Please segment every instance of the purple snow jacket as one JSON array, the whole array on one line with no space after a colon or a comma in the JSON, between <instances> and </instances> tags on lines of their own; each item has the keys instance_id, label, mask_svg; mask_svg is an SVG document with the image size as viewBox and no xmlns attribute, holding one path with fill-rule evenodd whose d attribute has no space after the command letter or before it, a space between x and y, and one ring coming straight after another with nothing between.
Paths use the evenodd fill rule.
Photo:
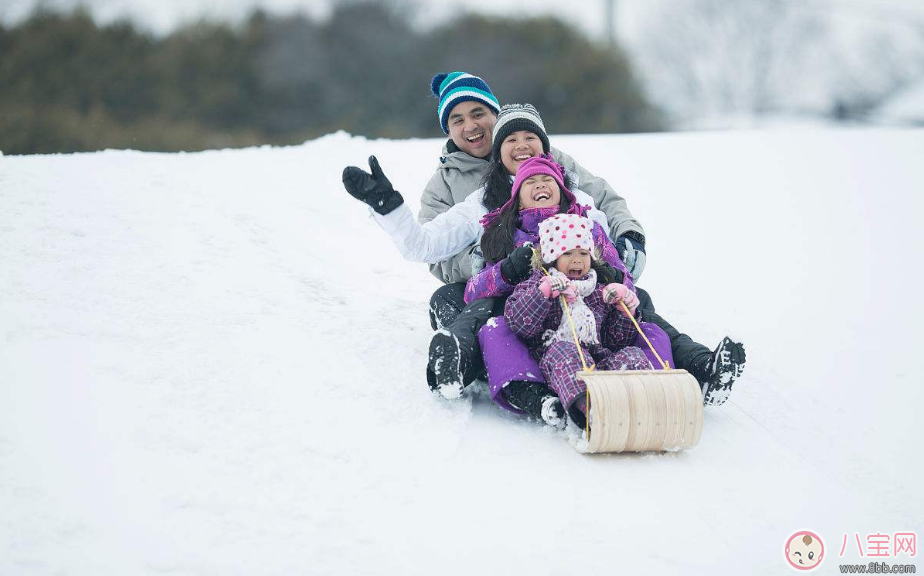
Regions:
<instances>
[{"instance_id":1,"label":"purple snow jacket","mask_svg":"<svg viewBox=\"0 0 924 576\"><path fill-rule=\"evenodd\" d=\"M466 286L464 297L466 303L483 298L511 295L514 288L504 280L500 271L502 260L486 267L477 275L469 279ZM559 213L558 206L548 208L536 208L524 210L519 213L519 223L514 235L514 242L517 247L530 243L538 248L539 242L538 228L542 221ZM592 233L595 247L599 250L601 258L615 268L623 273L625 286L634 291L634 284L632 278L614 246L599 223L595 222Z\"/></svg>"},{"instance_id":2,"label":"purple snow jacket","mask_svg":"<svg viewBox=\"0 0 924 576\"><path fill-rule=\"evenodd\" d=\"M524 343L512 332L503 317L493 318L480 330L478 335L488 375L488 383L492 399L502 407L516 413L521 412L509 405L501 392L508 381L519 380L545 383L539 365ZM514 288L503 279L500 273L500 262L496 262L468 281L465 293L466 303L481 298L511 295ZM514 239L517 246L530 242L534 245L539 245L538 226L541 221L558 213L558 207L539 209L530 209L519 212L520 220ZM631 290L635 290L632 278L601 226L595 223L593 233L595 246L600 248L602 258L624 274L624 282ZM640 326L662 358L673 366L669 338L663 330L654 324L641 322ZM642 338L636 334L636 342L630 343L643 349L654 366L659 366L656 358Z\"/></svg>"},{"instance_id":3,"label":"purple snow jacket","mask_svg":"<svg viewBox=\"0 0 924 576\"><path fill-rule=\"evenodd\" d=\"M546 347L541 340L547 330L555 331L559 328L564 318L559 298L547 298L539 291L539 285L545 273L537 269L530 278L518 284L506 303L504 316L508 325L525 343L536 361L540 361ZM593 354L599 346L615 351L635 343L637 334L632 322L617 306L605 304L602 295L604 286L599 283L592 293L584 298L584 303L592 312L595 319L598 344L581 344Z\"/></svg>"}]
</instances>

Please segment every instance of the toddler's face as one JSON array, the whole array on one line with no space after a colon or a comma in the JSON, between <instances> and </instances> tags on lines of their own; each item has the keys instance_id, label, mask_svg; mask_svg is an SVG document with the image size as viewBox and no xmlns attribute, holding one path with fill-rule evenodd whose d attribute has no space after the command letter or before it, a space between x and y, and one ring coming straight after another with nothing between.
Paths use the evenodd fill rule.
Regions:
<instances>
[{"instance_id":1,"label":"toddler's face","mask_svg":"<svg viewBox=\"0 0 924 576\"><path fill-rule=\"evenodd\" d=\"M564 253L556 259L555 267L569 278L574 279L580 278L588 273L591 267L591 255L589 251L584 249L573 249Z\"/></svg>"}]
</instances>

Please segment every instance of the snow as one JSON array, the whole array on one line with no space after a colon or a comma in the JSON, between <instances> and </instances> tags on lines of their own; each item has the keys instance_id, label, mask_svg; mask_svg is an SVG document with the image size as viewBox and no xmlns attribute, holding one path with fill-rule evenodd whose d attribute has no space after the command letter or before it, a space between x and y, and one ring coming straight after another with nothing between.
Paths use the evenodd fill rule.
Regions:
<instances>
[{"instance_id":1,"label":"snow","mask_svg":"<svg viewBox=\"0 0 924 576\"><path fill-rule=\"evenodd\" d=\"M500 411L479 388L452 402L430 394L425 381L429 296L438 285L424 265L403 262L361 205L341 190L340 169L376 153L387 175L412 206L437 164L439 140L373 141L338 133L295 147L161 154L126 151L0 159L0 575L83 575L599 573L780 574L784 542L797 530L810 529L834 552L845 535L921 531L922 358L915 335L922 321L920 264L924 131L806 129L620 136L553 136L553 142L620 190L648 233L648 263L642 281L664 317L711 347L727 332L747 343L748 366L724 407L706 407L703 437L694 449L665 454L581 455L571 446L576 430L557 431ZM866 563L849 546L843 562Z\"/></svg>"}]
</instances>

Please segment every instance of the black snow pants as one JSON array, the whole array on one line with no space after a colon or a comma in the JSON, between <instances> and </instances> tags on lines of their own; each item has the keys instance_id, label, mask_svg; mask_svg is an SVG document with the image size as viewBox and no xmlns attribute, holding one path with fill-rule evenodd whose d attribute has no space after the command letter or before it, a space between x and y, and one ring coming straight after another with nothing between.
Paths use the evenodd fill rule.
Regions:
<instances>
[{"instance_id":1,"label":"black snow pants","mask_svg":"<svg viewBox=\"0 0 924 576\"><path fill-rule=\"evenodd\" d=\"M705 346L693 340L686 334L680 332L668 322L655 312L655 308L649 294L643 289L636 287L640 303L641 319L654 324L663 329L670 339L674 365L679 369L684 369L691 373L700 383L706 378L705 371L712 354L711 350Z\"/></svg>"}]
</instances>

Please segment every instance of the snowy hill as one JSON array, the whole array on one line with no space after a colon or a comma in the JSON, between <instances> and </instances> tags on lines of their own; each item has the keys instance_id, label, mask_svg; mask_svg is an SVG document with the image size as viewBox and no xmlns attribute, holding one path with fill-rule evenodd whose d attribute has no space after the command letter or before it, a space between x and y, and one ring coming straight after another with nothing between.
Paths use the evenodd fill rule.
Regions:
<instances>
[{"instance_id":1,"label":"snowy hill","mask_svg":"<svg viewBox=\"0 0 924 576\"><path fill-rule=\"evenodd\" d=\"M438 140L369 141L339 133L296 147L181 154L103 153L0 158L0 574L5 576L385 574L783 574L783 543L796 530L810 529L824 538L828 559L818 573L835 573L843 535L924 531L920 417L924 368L917 337L923 319L920 288L924 130L864 131L806 130L697 134L553 137L553 142L619 189L649 233L649 264L642 279L663 316L711 347L727 332L748 344L748 368L726 407L706 409L703 439L693 450L668 454L585 456L570 448L566 435L504 413L477 391L452 404L431 396L422 376L430 330L424 309L437 283L423 265L404 263L362 206L341 190L340 169L375 152L393 183L413 205L437 162ZM850 546L842 562L865 563Z\"/></svg>"}]
</instances>

